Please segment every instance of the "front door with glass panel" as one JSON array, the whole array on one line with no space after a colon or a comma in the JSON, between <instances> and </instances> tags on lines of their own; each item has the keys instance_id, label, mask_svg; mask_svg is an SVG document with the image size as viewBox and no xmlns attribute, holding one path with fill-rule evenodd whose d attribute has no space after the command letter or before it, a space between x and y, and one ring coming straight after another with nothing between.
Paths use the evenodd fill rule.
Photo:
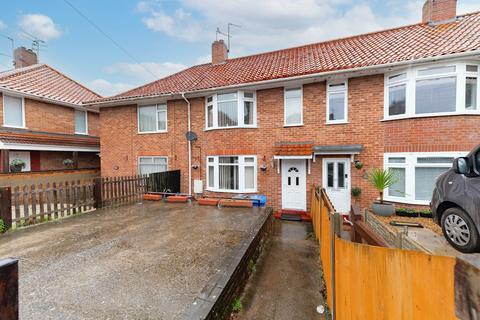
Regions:
<instances>
[{"instance_id":1,"label":"front door with glass panel","mask_svg":"<svg viewBox=\"0 0 480 320\"><path fill-rule=\"evenodd\" d=\"M342 213L346 213L350 211L351 200L350 189L350 159L331 159L327 158L323 160L323 186L325 189L337 212Z\"/></svg>"},{"instance_id":2,"label":"front door with glass panel","mask_svg":"<svg viewBox=\"0 0 480 320\"><path fill-rule=\"evenodd\" d=\"M282 209L300 210L305 211L306 209L306 163L305 159L297 160L284 159L282 162Z\"/></svg>"}]
</instances>

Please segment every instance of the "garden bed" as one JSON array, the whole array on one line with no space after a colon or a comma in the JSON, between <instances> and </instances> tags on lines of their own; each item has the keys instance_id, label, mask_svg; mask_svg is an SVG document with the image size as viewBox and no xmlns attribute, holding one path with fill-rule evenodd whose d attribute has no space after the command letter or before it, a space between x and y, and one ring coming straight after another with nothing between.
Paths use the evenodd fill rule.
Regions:
<instances>
[{"instance_id":1,"label":"garden bed","mask_svg":"<svg viewBox=\"0 0 480 320\"><path fill-rule=\"evenodd\" d=\"M391 228L395 228L389 224L392 221L410 222L419 223L423 225L424 227L429 229L439 235L442 235L442 231L441 227L437 224L436 224L432 218L412 217L407 217L397 216L395 215L390 217L377 216L379 215L375 216L386 225Z\"/></svg>"}]
</instances>

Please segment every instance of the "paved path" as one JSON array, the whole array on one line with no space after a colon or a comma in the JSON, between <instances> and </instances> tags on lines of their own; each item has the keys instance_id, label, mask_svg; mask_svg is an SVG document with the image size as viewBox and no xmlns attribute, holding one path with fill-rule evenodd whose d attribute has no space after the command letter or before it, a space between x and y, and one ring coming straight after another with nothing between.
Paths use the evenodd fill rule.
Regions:
<instances>
[{"instance_id":1,"label":"paved path","mask_svg":"<svg viewBox=\"0 0 480 320\"><path fill-rule=\"evenodd\" d=\"M20 316L21 320L38 319L59 319L66 320L89 319L178 319L183 311L190 305L212 275L220 268L225 258L242 239L261 213L255 209L203 207L180 204L151 203L98 211L41 225L0 236L0 258L15 257L20 258Z\"/></svg>"},{"instance_id":2,"label":"paved path","mask_svg":"<svg viewBox=\"0 0 480 320\"><path fill-rule=\"evenodd\" d=\"M266 249L256 265L256 273L251 277L242 297L243 309L238 318L248 320L288 320L297 319L306 320L323 319L316 311L316 307L323 302L320 291L320 275L318 259L318 248L314 240L307 239L306 225L300 222L292 222L276 220L275 225L275 231L271 247Z\"/></svg>"}]
</instances>

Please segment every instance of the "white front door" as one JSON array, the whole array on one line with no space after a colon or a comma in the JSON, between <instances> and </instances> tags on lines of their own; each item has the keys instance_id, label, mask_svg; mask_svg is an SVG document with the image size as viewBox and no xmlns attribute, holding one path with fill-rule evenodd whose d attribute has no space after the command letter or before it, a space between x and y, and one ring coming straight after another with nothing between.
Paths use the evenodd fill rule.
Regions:
<instances>
[{"instance_id":1,"label":"white front door","mask_svg":"<svg viewBox=\"0 0 480 320\"><path fill-rule=\"evenodd\" d=\"M282 161L282 209L289 209L306 211L306 161L303 159L298 160L284 159Z\"/></svg>"},{"instance_id":2,"label":"white front door","mask_svg":"<svg viewBox=\"0 0 480 320\"><path fill-rule=\"evenodd\" d=\"M336 211L340 213L346 213L350 211L351 200L350 187L350 159L344 159L323 158L323 187L325 188L328 195L333 204Z\"/></svg>"}]
</instances>

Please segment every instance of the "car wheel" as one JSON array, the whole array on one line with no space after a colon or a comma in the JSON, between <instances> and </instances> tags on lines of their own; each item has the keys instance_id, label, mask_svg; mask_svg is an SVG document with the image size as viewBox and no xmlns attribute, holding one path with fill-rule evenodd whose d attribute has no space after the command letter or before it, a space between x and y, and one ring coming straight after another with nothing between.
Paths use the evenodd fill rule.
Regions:
<instances>
[{"instance_id":1,"label":"car wheel","mask_svg":"<svg viewBox=\"0 0 480 320\"><path fill-rule=\"evenodd\" d=\"M480 247L480 238L477 230L471 218L460 208L448 208L442 215L441 223L444 236L451 245L458 250L464 253L469 253L477 251Z\"/></svg>"}]
</instances>

